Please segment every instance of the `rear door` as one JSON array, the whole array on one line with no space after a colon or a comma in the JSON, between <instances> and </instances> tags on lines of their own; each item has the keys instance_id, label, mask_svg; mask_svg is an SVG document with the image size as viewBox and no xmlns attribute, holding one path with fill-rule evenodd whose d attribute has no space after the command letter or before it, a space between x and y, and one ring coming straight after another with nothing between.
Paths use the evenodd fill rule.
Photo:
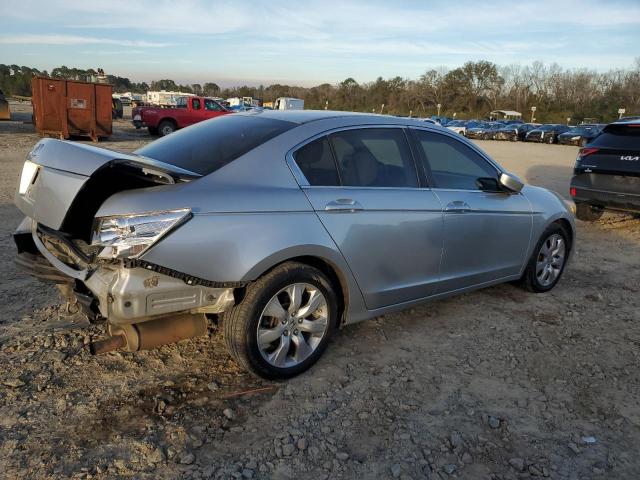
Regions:
<instances>
[{"instance_id":1,"label":"rear door","mask_svg":"<svg viewBox=\"0 0 640 480\"><path fill-rule=\"evenodd\" d=\"M429 296L435 291L442 252L442 215L440 203L432 191L420 185L415 163L403 128L376 127L341 130L314 140L293 153L291 160L299 170L301 186L319 217L347 261L362 292L367 307L371 310Z\"/></svg>"},{"instance_id":2,"label":"rear door","mask_svg":"<svg viewBox=\"0 0 640 480\"><path fill-rule=\"evenodd\" d=\"M441 293L483 284L518 274L525 262L532 230L532 217L530 204L523 194L506 192L499 187L498 170L477 151L453 136L441 133L416 129L413 133L416 143L416 150L420 152L425 172L433 186L433 191L442 204L444 212L444 248L439 285L437 293Z\"/></svg>"},{"instance_id":3,"label":"rear door","mask_svg":"<svg viewBox=\"0 0 640 480\"><path fill-rule=\"evenodd\" d=\"M206 98L204 100L204 116L207 118L213 118L225 114L226 110L222 106L212 99Z\"/></svg>"}]
</instances>

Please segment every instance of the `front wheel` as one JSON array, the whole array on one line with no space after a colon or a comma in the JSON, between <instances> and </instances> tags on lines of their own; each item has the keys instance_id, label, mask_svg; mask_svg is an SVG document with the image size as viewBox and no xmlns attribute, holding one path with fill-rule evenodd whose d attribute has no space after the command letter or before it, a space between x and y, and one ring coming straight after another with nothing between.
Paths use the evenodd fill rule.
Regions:
<instances>
[{"instance_id":1,"label":"front wheel","mask_svg":"<svg viewBox=\"0 0 640 480\"><path fill-rule=\"evenodd\" d=\"M324 274L315 268L300 263L288 262L279 266L248 286L244 298L223 317L225 341L230 354L239 365L255 375L269 379L285 379L300 374L309 368L319 359L336 327L338 312L337 299L330 282Z\"/></svg>"},{"instance_id":2,"label":"front wheel","mask_svg":"<svg viewBox=\"0 0 640 480\"><path fill-rule=\"evenodd\" d=\"M570 246L569 241L570 235L562 225L555 223L548 227L540 238L527 265L521 281L522 286L527 290L538 293L546 292L552 289L558 282L564 270L570 250Z\"/></svg>"}]
</instances>

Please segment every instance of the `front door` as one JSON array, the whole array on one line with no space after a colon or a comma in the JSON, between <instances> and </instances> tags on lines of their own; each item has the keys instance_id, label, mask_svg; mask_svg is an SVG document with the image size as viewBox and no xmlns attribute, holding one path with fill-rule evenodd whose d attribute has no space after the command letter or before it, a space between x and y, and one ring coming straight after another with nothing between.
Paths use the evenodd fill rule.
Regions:
<instances>
[{"instance_id":1,"label":"front door","mask_svg":"<svg viewBox=\"0 0 640 480\"><path fill-rule=\"evenodd\" d=\"M522 194L505 191L498 183L499 171L475 150L461 140L445 134L415 129L414 133L418 151L423 154L423 160L426 172L442 205L444 216L444 251L437 293L441 293L483 284L518 274L525 262L532 230L532 216L529 202Z\"/></svg>"},{"instance_id":2,"label":"front door","mask_svg":"<svg viewBox=\"0 0 640 480\"><path fill-rule=\"evenodd\" d=\"M347 261L362 292L367 307L371 310L429 296L434 292L439 273L442 250L442 213L439 201L429 188L420 188L415 165L405 133L402 128L360 128L336 132L306 145L294 154L295 161L310 185L302 187L322 222Z\"/></svg>"}]
</instances>

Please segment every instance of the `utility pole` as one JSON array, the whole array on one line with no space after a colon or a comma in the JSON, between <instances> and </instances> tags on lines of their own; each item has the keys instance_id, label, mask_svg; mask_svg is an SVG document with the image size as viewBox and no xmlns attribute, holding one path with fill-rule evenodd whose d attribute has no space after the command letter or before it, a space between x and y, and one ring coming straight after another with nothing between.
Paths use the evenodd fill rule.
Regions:
<instances>
[{"instance_id":1,"label":"utility pole","mask_svg":"<svg viewBox=\"0 0 640 480\"><path fill-rule=\"evenodd\" d=\"M382 114L385 106L384 102L381 106L380 113L381 114Z\"/></svg>"},{"instance_id":2,"label":"utility pole","mask_svg":"<svg viewBox=\"0 0 640 480\"><path fill-rule=\"evenodd\" d=\"M533 106L531 108L531 122L529 123L533 123L535 119L534 115L536 110L536 108L537 107Z\"/></svg>"},{"instance_id":3,"label":"utility pole","mask_svg":"<svg viewBox=\"0 0 640 480\"><path fill-rule=\"evenodd\" d=\"M439 102L437 105L437 116L440 117L441 108L441 104Z\"/></svg>"}]
</instances>

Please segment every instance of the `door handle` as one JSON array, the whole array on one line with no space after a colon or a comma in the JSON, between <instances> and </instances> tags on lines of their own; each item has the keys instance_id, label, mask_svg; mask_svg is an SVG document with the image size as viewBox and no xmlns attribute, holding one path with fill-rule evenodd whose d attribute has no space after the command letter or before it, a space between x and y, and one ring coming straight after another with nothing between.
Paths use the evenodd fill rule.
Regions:
<instances>
[{"instance_id":1,"label":"door handle","mask_svg":"<svg viewBox=\"0 0 640 480\"><path fill-rule=\"evenodd\" d=\"M332 212L352 212L359 211L363 210L363 206L358 202L352 199L343 198L328 202L325 207L325 211Z\"/></svg>"},{"instance_id":2,"label":"door handle","mask_svg":"<svg viewBox=\"0 0 640 480\"><path fill-rule=\"evenodd\" d=\"M446 205L445 212L454 213L467 213L471 211L470 206L466 202L462 201L453 201Z\"/></svg>"}]
</instances>

